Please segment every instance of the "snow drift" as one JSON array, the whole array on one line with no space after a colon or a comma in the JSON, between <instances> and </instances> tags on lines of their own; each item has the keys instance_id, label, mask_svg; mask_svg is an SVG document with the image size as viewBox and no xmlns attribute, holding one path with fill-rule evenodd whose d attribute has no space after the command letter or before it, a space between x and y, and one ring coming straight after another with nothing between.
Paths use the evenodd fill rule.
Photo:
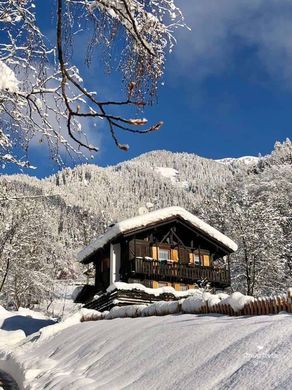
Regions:
<instances>
[{"instance_id":1,"label":"snow drift","mask_svg":"<svg viewBox=\"0 0 292 390\"><path fill-rule=\"evenodd\" d=\"M287 314L261 317L230 317L218 315L185 315L175 316L136 318L121 318L108 321L86 322L77 324L63 330L49 338L24 345L13 352L13 361L18 367L18 376L24 378L24 388L32 390L46 389L51 390L76 390L82 388L89 390L144 389L162 390L177 389L264 389L290 389L292 381L292 363L290 357L292 345L291 315Z\"/></svg>"}]
</instances>

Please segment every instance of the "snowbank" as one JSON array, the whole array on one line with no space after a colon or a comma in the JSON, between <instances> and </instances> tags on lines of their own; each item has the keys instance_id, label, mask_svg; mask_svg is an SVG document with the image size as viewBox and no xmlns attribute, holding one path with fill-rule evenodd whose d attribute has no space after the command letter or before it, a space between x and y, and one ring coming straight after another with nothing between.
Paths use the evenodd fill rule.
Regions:
<instances>
[{"instance_id":1,"label":"snowbank","mask_svg":"<svg viewBox=\"0 0 292 390\"><path fill-rule=\"evenodd\" d=\"M131 305L129 306L119 307L115 307L111 309L107 315L106 314L105 319L123 318L128 317L133 318L137 317L141 317L143 309L147 307L146 305Z\"/></svg>"},{"instance_id":2,"label":"snowbank","mask_svg":"<svg viewBox=\"0 0 292 390\"><path fill-rule=\"evenodd\" d=\"M199 313L202 308L203 307L208 304L209 307L211 307L222 302L229 297L228 294L221 293L219 294L213 294L201 290L197 290L197 293L185 299L182 303L182 311L186 313Z\"/></svg>"},{"instance_id":3,"label":"snowbank","mask_svg":"<svg viewBox=\"0 0 292 390\"><path fill-rule=\"evenodd\" d=\"M171 301L169 302L161 301L159 302L153 303L152 305L145 307L142 311L142 316L159 316L173 314L181 312L181 303L178 301Z\"/></svg>"},{"instance_id":4,"label":"snowbank","mask_svg":"<svg viewBox=\"0 0 292 390\"><path fill-rule=\"evenodd\" d=\"M120 307L114 307L103 317L108 320L110 319L121 318L131 318L153 316L160 316L179 313L181 312L181 305L180 301L170 301L168 302L162 301L147 305L135 305Z\"/></svg>"},{"instance_id":5,"label":"snowbank","mask_svg":"<svg viewBox=\"0 0 292 390\"><path fill-rule=\"evenodd\" d=\"M103 314L95 310L92 310L83 308L76 313L72 315L67 317L66 319L62 321L46 327L41 329L39 338L40 340L44 340L51 337L57 333L81 322L88 321L96 320L104 318Z\"/></svg>"},{"instance_id":6,"label":"snowbank","mask_svg":"<svg viewBox=\"0 0 292 390\"><path fill-rule=\"evenodd\" d=\"M223 304L227 304L231 306L234 311L237 312L239 311L247 304L254 301L254 297L250 296L246 296L242 294L239 292L235 292L229 297L228 297L222 301Z\"/></svg>"},{"instance_id":7,"label":"snowbank","mask_svg":"<svg viewBox=\"0 0 292 390\"><path fill-rule=\"evenodd\" d=\"M1 305L0 307L0 347L2 348L9 345L9 346L17 344L23 340L29 335L34 333L38 331L42 328L55 323L41 313L33 311L29 309L21 308L17 311L9 311L5 310Z\"/></svg>"},{"instance_id":8,"label":"snowbank","mask_svg":"<svg viewBox=\"0 0 292 390\"><path fill-rule=\"evenodd\" d=\"M8 331L0 329L0 347L2 348L5 346L10 346L18 343L26 338L26 335L24 331L22 330Z\"/></svg>"},{"instance_id":9,"label":"snowbank","mask_svg":"<svg viewBox=\"0 0 292 390\"><path fill-rule=\"evenodd\" d=\"M203 297L198 295L196 296L185 299L182 303L182 309L184 313L199 313L202 307L205 303L205 301L201 298Z\"/></svg>"},{"instance_id":10,"label":"snowbank","mask_svg":"<svg viewBox=\"0 0 292 390\"><path fill-rule=\"evenodd\" d=\"M157 389L161 390L194 388L207 390L216 389L291 389L292 371L292 362L290 358L292 346L291 314L272 316L258 317L199 316L185 314L180 316L151 317L141 318L121 318L117 320L80 323L61 331L49 338L28 343L18 348L14 353L13 359L24 379L24 388L32 390L45 389L49 390L78 389L96 390L109 389Z\"/></svg>"},{"instance_id":11,"label":"snowbank","mask_svg":"<svg viewBox=\"0 0 292 390\"><path fill-rule=\"evenodd\" d=\"M235 292L231 295L226 294L222 293L218 294L212 294L208 292L202 292L201 290L197 290L197 293L185 299L182 303L182 311L186 313L199 313L202 308L206 305L213 307L214 305L221 304L230 305L235 312L240 311L247 304L254 301L254 297L244 295L239 292Z\"/></svg>"}]
</instances>

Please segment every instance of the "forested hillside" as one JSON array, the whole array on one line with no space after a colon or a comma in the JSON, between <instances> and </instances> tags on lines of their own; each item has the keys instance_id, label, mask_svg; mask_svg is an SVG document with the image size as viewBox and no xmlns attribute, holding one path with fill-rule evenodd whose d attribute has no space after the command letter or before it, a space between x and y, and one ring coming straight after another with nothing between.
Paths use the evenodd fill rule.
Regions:
<instances>
[{"instance_id":1,"label":"forested hillside","mask_svg":"<svg viewBox=\"0 0 292 390\"><path fill-rule=\"evenodd\" d=\"M151 152L119 165L105 168L85 164L72 169L65 169L46 179L40 180L24 175L0 176L0 289L2 304L12 302L16 305L31 305L41 297L47 298L52 296L55 278L80 278L81 271L75 261L75 253L94 236L104 231L109 224L134 215L146 209L151 210L173 205L179 205L194 213L234 239L239 245L239 249L232 259L232 270L233 288L249 294L269 294L282 291L291 283L292 203L292 145L289 139L282 144L277 143L271 154L257 158L226 159L218 161L203 158L192 154L161 151Z\"/></svg>"}]
</instances>

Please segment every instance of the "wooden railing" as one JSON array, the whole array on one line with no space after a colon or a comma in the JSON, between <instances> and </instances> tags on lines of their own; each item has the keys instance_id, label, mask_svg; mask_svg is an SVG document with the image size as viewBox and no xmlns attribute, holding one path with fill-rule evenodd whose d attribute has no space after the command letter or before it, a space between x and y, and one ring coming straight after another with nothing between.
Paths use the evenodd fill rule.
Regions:
<instances>
[{"instance_id":1,"label":"wooden railing","mask_svg":"<svg viewBox=\"0 0 292 390\"><path fill-rule=\"evenodd\" d=\"M230 274L229 270L216 270L211 267L207 267L184 264L177 262L166 262L153 260L149 260L142 258L135 258L129 262L129 270L131 274L143 275L149 279L163 280L188 282L192 283L204 280L216 284L221 284L225 286L230 285Z\"/></svg>"}]
</instances>

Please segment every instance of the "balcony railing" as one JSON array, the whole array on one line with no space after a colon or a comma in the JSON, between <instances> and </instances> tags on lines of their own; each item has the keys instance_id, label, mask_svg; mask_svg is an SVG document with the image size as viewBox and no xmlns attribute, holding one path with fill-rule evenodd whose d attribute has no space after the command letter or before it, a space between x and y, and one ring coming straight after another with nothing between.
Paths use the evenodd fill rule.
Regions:
<instances>
[{"instance_id":1,"label":"balcony railing","mask_svg":"<svg viewBox=\"0 0 292 390\"><path fill-rule=\"evenodd\" d=\"M230 285L230 271L224 269L216 270L211 267L205 267L201 266L184 264L177 262L167 262L163 261L149 260L142 258L135 258L129 262L129 270L131 275L141 275L147 279L177 281L188 283L195 283L199 281L205 280L216 285L221 285L226 286Z\"/></svg>"}]
</instances>

